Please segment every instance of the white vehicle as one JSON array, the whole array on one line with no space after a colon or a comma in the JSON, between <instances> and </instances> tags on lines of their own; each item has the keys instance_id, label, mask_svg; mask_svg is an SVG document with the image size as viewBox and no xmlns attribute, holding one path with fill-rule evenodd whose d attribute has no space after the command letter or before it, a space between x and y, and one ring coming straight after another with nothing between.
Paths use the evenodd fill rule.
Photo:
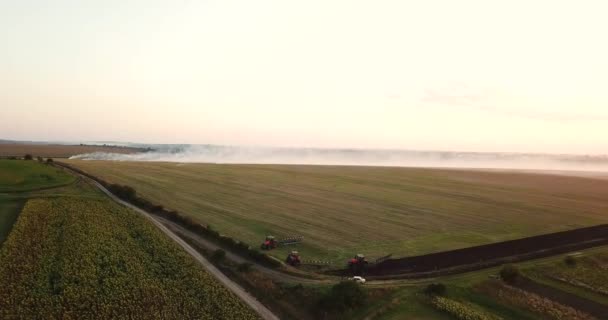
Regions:
<instances>
[{"instance_id":1,"label":"white vehicle","mask_svg":"<svg viewBox=\"0 0 608 320\"><path fill-rule=\"evenodd\" d=\"M366 279L360 276L354 276L354 277L350 279L358 283L365 283L366 281Z\"/></svg>"}]
</instances>

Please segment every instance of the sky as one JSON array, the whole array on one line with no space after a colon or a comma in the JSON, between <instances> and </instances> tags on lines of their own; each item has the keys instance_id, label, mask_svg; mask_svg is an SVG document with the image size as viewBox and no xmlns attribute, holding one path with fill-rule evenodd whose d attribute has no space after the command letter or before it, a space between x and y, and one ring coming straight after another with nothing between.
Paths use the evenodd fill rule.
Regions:
<instances>
[{"instance_id":1,"label":"sky","mask_svg":"<svg viewBox=\"0 0 608 320\"><path fill-rule=\"evenodd\" d=\"M82 141L126 141L150 143L188 143L304 147L322 147L608 154L608 1L492 1L405 1L309 0L134 1L0 0L0 139Z\"/></svg>"}]
</instances>

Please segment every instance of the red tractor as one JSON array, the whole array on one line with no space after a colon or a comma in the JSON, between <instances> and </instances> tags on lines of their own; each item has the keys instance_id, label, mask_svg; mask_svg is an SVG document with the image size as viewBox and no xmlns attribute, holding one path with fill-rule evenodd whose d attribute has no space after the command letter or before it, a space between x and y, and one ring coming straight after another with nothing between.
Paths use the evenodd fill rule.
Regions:
<instances>
[{"instance_id":1,"label":"red tractor","mask_svg":"<svg viewBox=\"0 0 608 320\"><path fill-rule=\"evenodd\" d=\"M262 250L269 250L273 249L277 247L277 242L273 236L269 235L270 236L266 236L266 238L264 242L260 246Z\"/></svg>"},{"instance_id":2,"label":"red tractor","mask_svg":"<svg viewBox=\"0 0 608 320\"><path fill-rule=\"evenodd\" d=\"M363 254L358 254L348 261L348 265L349 269L354 273L352 274L361 274L364 270L368 263L368 262Z\"/></svg>"},{"instance_id":3,"label":"red tractor","mask_svg":"<svg viewBox=\"0 0 608 320\"><path fill-rule=\"evenodd\" d=\"M287 257L285 262L290 265L293 266L299 266L301 263L300 257L298 251L291 251L291 252Z\"/></svg>"}]
</instances>

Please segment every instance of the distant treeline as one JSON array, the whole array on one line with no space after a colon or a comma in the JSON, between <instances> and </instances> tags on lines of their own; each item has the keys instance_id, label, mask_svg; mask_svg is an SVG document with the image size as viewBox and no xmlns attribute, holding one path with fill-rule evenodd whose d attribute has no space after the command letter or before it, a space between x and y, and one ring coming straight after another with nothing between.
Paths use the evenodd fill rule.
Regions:
<instances>
[{"instance_id":1,"label":"distant treeline","mask_svg":"<svg viewBox=\"0 0 608 320\"><path fill-rule=\"evenodd\" d=\"M82 143L77 146L88 147L97 147L116 148L125 149L136 150L140 152L148 152L155 151L155 149L148 147L143 148L141 147L124 146L120 145L104 144L82 144Z\"/></svg>"},{"instance_id":2,"label":"distant treeline","mask_svg":"<svg viewBox=\"0 0 608 320\"><path fill-rule=\"evenodd\" d=\"M21 157L25 154L29 154L36 157L68 158L77 155L95 153L107 153L130 154L142 153L154 150L150 148L139 148L124 146L92 145L87 145L83 144L79 145L75 144L71 145L45 144L19 144L5 143L0 145L0 156L8 157L10 156L17 157Z\"/></svg>"},{"instance_id":3,"label":"distant treeline","mask_svg":"<svg viewBox=\"0 0 608 320\"><path fill-rule=\"evenodd\" d=\"M155 204L143 198L138 196L136 190L129 186L109 183L86 172L64 163L54 162L60 165L85 176L97 181L112 193L123 200L128 202L146 211L177 223L188 230L219 243L237 253L245 257L247 257L263 265L274 268L278 267L282 265L280 261L265 254L246 243L221 234L209 225L203 225L188 217L174 210L168 210L161 205Z\"/></svg>"}]
</instances>

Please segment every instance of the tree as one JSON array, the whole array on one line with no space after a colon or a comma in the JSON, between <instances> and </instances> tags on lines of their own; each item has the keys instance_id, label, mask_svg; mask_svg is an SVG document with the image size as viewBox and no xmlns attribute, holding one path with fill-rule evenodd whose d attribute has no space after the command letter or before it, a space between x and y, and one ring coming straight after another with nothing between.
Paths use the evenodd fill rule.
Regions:
<instances>
[{"instance_id":1,"label":"tree","mask_svg":"<svg viewBox=\"0 0 608 320\"><path fill-rule=\"evenodd\" d=\"M225 257L226 253L225 251L221 249L218 249L214 251L211 257L212 260L218 262L222 261Z\"/></svg>"},{"instance_id":2,"label":"tree","mask_svg":"<svg viewBox=\"0 0 608 320\"><path fill-rule=\"evenodd\" d=\"M424 291L426 294L434 296L435 295L444 295L446 291L446 287L444 284L440 283L432 283L427 286Z\"/></svg>"},{"instance_id":3,"label":"tree","mask_svg":"<svg viewBox=\"0 0 608 320\"><path fill-rule=\"evenodd\" d=\"M111 192L120 198L124 199L125 200L135 200L136 196L136 192L132 187L119 185L117 184L111 184L108 188Z\"/></svg>"},{"instance_id":4,"label":"tree","mask_svg":"<svg viewBox=\"0 0 608 320\"><path fill-rule=\"evenodd\" d=\"M330 291L323 296L319 302L319 311L334 313L338 313L364 305L367 300L367 294L363 288L357 283L353 281L343 281L333 286Z\"/></svg>"},{"instance_id":5,"label":"tree","mask_svg":"<svg viewBox=\"0 0 608 320\"><path fill-rule=\"evenodd\" d=\"M565 264L570 267L575 267L577 263L577 261L575 257L571 255L569 255L564 258L564 260Z\"/></svg>"},{"instance_id":6,"label":"tree","mask_svg":"<svg viewBox=\"0 0 608 320\"><path fill-rule=\"evenodd\" d=\"M54 162L52 158L47 158L46 160L46 164L52 164Z\"/></svg>"},{"instance_id":7,"label":"tree","mask_svg":"<svg viewBox=\"0 0 608 320\"><path fill-rule=\"evenodd\" d=\"M238 265L237 270L240 272L249 272L253 266L252 263L247 262L243 262Z\"/></svg>"},{"instance_id":8,"label":"tree","mask_svg":"<svg viewBox=\"0 0 608 320\"><path fill-rule=\"evenodd\" d=\"M33 156L31 154L27 154L24 156L24 160L33 160Z\"/></svg>"},{"instance_id":9,"label":"tree","mask_svg":"<svg viewBox=\"0 0 608 320\"><path fill-rule=\"evenodd\" d=\"M500 276L503 280L504 281L508 283L512 283L516 282L519 278L520 277L520 273L519 269L515 266L510 264L507 264L502 268L500 272Z\"/></svg>"}]
</instances>

